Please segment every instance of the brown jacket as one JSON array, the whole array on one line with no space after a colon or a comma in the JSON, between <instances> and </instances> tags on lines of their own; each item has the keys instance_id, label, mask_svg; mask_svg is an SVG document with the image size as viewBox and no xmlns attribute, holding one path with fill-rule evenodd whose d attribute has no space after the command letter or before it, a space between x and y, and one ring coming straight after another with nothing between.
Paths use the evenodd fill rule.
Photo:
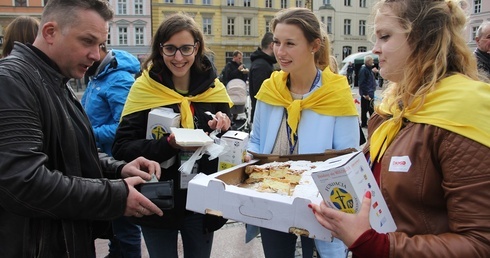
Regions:
<instances>
[{"instance_id":1,"label":"brown jacket","mask_svg":"<svg viewBox=\"0 0 490 258\"><path fill-rule=\"evenodd\" d=\"M390 249L390 257L442 257L446 258L453 257L490 257L490 148L453 132L431 125L406 122L386 151L381 161L380 188L397 226L397 232L389 233ZM376 114L369 121L369 138L374 130L385 120ZM369 150L369 141L363 149L366 154Z\"/></svg>"}]
</instances>

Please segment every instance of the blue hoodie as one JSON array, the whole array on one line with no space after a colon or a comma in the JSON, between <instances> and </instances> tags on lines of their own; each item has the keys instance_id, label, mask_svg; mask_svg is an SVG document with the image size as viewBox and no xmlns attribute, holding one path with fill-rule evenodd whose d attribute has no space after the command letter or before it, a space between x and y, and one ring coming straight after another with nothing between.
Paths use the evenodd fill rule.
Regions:
<instances>
[{"instance_id":1,"label":"blue hoodie","mask_svg":"<svg viewBox=\"0 0 490 258\"><path fill-rule=\"evenodd\" d=\"M111 50L101 62L94 75L90 80L84 93L81 102L91 122L98 146L102 151L112 156L111 148L115 137L115 134L128 93L135 80L134 75L140 71L140 62L136 57L126 51L116 50Z\"/></svg>"}]
</instances>

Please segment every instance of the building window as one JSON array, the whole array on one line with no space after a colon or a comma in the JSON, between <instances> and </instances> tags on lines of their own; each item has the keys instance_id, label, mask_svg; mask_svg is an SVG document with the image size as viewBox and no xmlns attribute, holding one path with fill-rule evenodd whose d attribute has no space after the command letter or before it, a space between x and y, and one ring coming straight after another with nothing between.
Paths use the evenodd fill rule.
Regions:
<instances>
[{"instance_id":1,"label":"building window","mask_svg":"<svg viewBox=\"0 0 490 258\"><path fill-rule=\"evenodd\" d=\"M167 3L174 3L174 0L164 0L166 4Z\"/></svg>"},{"instance_id":2,"label":"building window","mask_svg":"<svg viewBox=\"0 0 490 258\"><path fill-rule=\"evenodd\" d=\"M251 0L244 0L244 7L250 7L251 5Z\"/></svg>"},{"instance_id":3,"label":"building window","mask_svg":"<svg viewBox=\"0 0 490 258\"><path fill-rule=\"evenodd\" d=\"M366 0L359 0L359 7L364 8L366 8Z\"/></svg>"},{"instance_id":4,"label":"building window","mask_svg":"<svg viewBox=\"0 0 490 258\"><path fill-rule=\"evenodd\" d=\"M358 52L366 52L367 51L367 47L361 46L359 47L358 48Z\"/></svg>"},{"instance_id":5,"label":"building window","mask_svg":"<svg viewBox=\"0 0 490 258\"><path fill-rule=\"evenodd\" d=\"M288 8L287 4L287 0L280 0L281 4L281 9L285 9Z\"/></svg>"},{"instance_id":6,"label":"building window","mask_svg":"<svg viewBox=\"0 0 490 258\"><path fill-rule=\"evenodd\" d=\"M108 34L106 43L107 45L111 45L111 27L109 27L108 30Z\"/></svg>"},{"instance_id":7,"label":"building window","mask_svg":"<svg viewBox=\"0 0 490 258\"><path fill-rule=\"evenodd\" d=\"M235 0L227 0L227 6L235 6Z\"/></svg>"},{"instance_id":8,"label":"building window","mask_svg":"<svg viewBox=\"0 0 490 258\"><path fill-rule=\"evenodd\" d=\"M474 41L476 39L477 31L479 27L480 26L475 26L477 27L472 27L472 38L470 38Z\"/></svg>"},{"instance_id":9,"label":"building window","mask_svg":"<svg viewBox=\"0 0 490 258\"><path fill-rule=\"evenodd\" d=\"M227 35L231 35L229 36L235 35L235 19L233 18L228 18L227 21Z\"/></svg>"},{"instance_id":10,"label":"building window","mask_svg":"<svg viewBox=\"0 0 490 258\"><path fill-rule=\"evenodd\" d=\"M202 4L205 5L211 5L211 0L203 0Z\"/></svg>"},{"instance_id":11,"label":"building window","mask_svg":"<svg viewBox=\"0 0 490 258\"><path fill-rule=\"evenodd\" d=\"M143 0L134 0L134 9L135 15L143 15Z\"/></svg>"},{"instance_id":12,"label":"building window","mask_svg":"<svg viewBox=\"0 0 490 258\"><path fill-rule=\"evenodd\" d=\"M117 14L120 15L126 15L127 13L127 4L126 0L118 0L117 9Z\"/></svg>"},{"instance_id":13,"label":"building window","mask_svg":"<svg viewBox=\"0 0 490 258\"><path fill-rule=\"evenodd\" d=\"M351 6L351 0L344 0L344 6Z\"/></svg>"},{"instance_id":14,"label":"building window","mask_svg":"<svg viewBox=\"0 0 490 258\"><path fill-rule=\"evenodd\" d=\"M272 0L266 0L265 3L265 7L268 8L272 8Z\"/></svg>"},{"instance_id":15,"label":"building window","mask_svg":"<svg viewBox=\"0 0 490 258\"><path fill-rule=\"evenodd\" d=\"M344 19L344 35L351 35L351 20L349 19Z\"/></svg>"},{"instance_id":16,"label":"building window","mask_svg":"<svg viewBox=\"0 0 490 258\"><path fill-rule=\"evenodd\" d=\"M343 53L342 59L343 59L352 54L352 47L350 46L343 46L343 51L342 55Z\"/></svg>"},{"instance_id":17,"label":"building window","mask_svg":"<svg viewBox=\"0 0 490 258\"><path fill-rule=\"evenodd\" d=\"M212 33L212 18L203 18L203 33L206 35L211 35Z\"/></svg>"},{"instance_id":18,"label":"building window","mask_svg":"<svg viewBox=\"0 0 490 258\"><path fill-rule=\"evenodd\" d=\"M144 45L144 27L135 27L135 45Z\"/></svg>"},{"instance_id":19,"label":"building window","mask_svg":"<svg viewBox=\"0 0 490 258\"><path fill-rule=\"evenodd\" d=\"M361 36L365 36L366 34L366 21L364 20L360 20L359 23L359 35Z\"/></svg>"},{"instance_id":20,"label":"building window","mask_svg":"<svg viewBox=\"0 0 490 258\"><path fill-rule=\"evenodd\" d=\"M481 0L474 0L474 13L480 13L481 11Z\"/></svg>"},{"instance_id":21,"label":"building window","mask_svg":"<svg viewBox=\"0 0 490 258\"><path fill-rule=\"evenodd\" d=\"M300 0L296 0L295 3L295 7L303 7L302 1Z\"/></svg>"},{"instance_id":22,"label":"building window","mask_svg":"<svg viewBox=\"0 0 490 258\"><path fill-rule=\"evenodd\" d=\"M323 0L323 4L326 5L330 5L330 0Z\"/></svg>"},{"instance_id":23,"label":"building window","mask_svg":"<svg viewBox=\"0 0 490 258\"><path fill-rule=\"evenodd\" d=\"M265 23L265 31L267 32L271 32L270 24L270 20L266 20Z\"/></svg>"},{"instance_id":24,"label":"building window","mask_svg":"<svg viewBox=\"0 0 490 258\"><path fill-rule=\"evenodd\" d=\"M185 4L193 4L193 0L185 0L185 2L184 0Z\"/></svg>"},{"instance_id":25,"label":"building window","mask_svg":"<svg viewBox=\"0 0 490 258\"><path fill-rule=\"evenodd\" d=\"M244 19L244 35L247 36L251 36L251 27L252 19L246 18L248 19Z\"/></svg>"},{"instance_id":26,"label":"building window","mask_svg":"<svg viewBox=\"0 0 490 258\"><path fill-rule=\"evenodd\" d=\"M27 0L15 0L15 7L26 7L27 5Z\"/></svg>"},{"instance_id":27,"label":"building window","mask_svg":"<svg viewBox=\"0 0 490 258\"><path fill-rule=\"evenodd\" d=\"M333 17L329 16L327 18L327 24L326 22L327 28L327 33L329 34L333 34L332 31L332 26L333 26L332 22L332 18Z\"/></svg>"},{"instance_id":28,"label":"building window","mask_svg":"<svg viewBox=\"0 0 490 258\"><path fill-rule=\"evenodd\" d=\"M126 27L119 27L119 45L128 45L128 28Z\"/></svg>"}]
</instances>

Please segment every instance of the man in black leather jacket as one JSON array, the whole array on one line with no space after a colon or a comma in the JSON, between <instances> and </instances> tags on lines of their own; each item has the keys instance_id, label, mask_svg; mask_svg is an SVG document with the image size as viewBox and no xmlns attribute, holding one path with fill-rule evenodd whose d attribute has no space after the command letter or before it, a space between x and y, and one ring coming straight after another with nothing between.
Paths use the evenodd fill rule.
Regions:
<instances>
[{"instance_id":1,"label":"man in black leather jacket","mask_svg":"<svg viewBox=\"0 0 490 258\"><path fill-rule=\"evenodd\" d=\"M99 47L107 38L108 22L114 15L105 0L50 0L44 8L40 28L40 32L32 45L24 45L17 42L10 56L0 61L0 185L0 258L19 257L95 257L94 239L100 237L108 228L108 220L121 216L163 215L160 209L136 190L134 186L150 179L152 173L159 177L161 172L159 164L141 157L129 163L114 160L106 155L98 153L90 123L77 99L66 83L71 78L81 78L89 67L100 58ZM102 177L125 178L124 180L109 180Z\"/></svg>"}]
</instances>

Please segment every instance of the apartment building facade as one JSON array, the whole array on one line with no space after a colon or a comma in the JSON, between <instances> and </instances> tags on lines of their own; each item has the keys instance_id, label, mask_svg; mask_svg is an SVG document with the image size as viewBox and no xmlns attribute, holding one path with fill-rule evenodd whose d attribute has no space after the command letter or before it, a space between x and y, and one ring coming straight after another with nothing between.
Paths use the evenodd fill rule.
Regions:
<instances>
[{"instance_id":1,"label":"apartment building facade","mask_svg":"<svg viewBox=\"0 0 490 258\"><path fill-rule=\"evenodd\" d=\"M470 0L469 6L467 7L467 11L470 16L468 25L466 29L466 33L468 45L471 49L476 49L476 42L475 40L477 28L485 21L490 22L490 0Z\"/></svg>"},{"instance_id":2,"label":"apartment building facade","mask_svg":"<svg viewBox=\"0 0 490 258\"><path fill-rule=\"evenodd\" d=\"M315 0L313 4L314 11L317 16L324 25L324 29L328 35L331 43L331 54L336 58L339 65L344 58L352 54L360 52L364 52L372 49L373 44L370 40L370 34L369 27L371 10L375 0Z\"/></svg>"},{"instance_id":3,"label":"apartment building facade","mask_svg":"<svg viewBox=\"0 0 490 258\"><path fill-rule=\"evenodd\" d=\"M126 50L142 60L146 57L150 50L152 35L166 16L176 12L183 11L192 15L203 30L207 46L214 53L213 60L219 72L224 67L227 61L231 60L232 52L237 49L244 53L244 62L246 66L250 66L250 54L259 46L262 36L268 31L270 22L276 12L284 8L295 7L306 7L311 8L323 24L325 30L329 36L331 48L331 53L339 63L347 56L354 53L371 50L373 46L371 39L372 18L370 19L371 9L376 0L150 0L108 0L114 9L115 17L109 24L108 44L110 48ZM0 0L0 49L3 39L4 28L18 15L27 15L40 18L42 10L48 0ZM468 0L466 8L470 19L466 31L468 45L472 49L476 47L475 36L477 28L483 21L490 20L490 0Z\"/></svg>"},{"instance_id":4,"label":"apartment building facade","mask_svg":"<svg viewBox=\"0 0 490 258\"><path fill-rule=\"evenodd\" d=\"M132 54L142 61L146 58L150 51L152 34L151 3L147 0L109 0L111 6L113 7L115 16L113 20L109 23L109 32L107 42L108 47L121 50L124 50Z\"/></svg>"}]
</instances>

